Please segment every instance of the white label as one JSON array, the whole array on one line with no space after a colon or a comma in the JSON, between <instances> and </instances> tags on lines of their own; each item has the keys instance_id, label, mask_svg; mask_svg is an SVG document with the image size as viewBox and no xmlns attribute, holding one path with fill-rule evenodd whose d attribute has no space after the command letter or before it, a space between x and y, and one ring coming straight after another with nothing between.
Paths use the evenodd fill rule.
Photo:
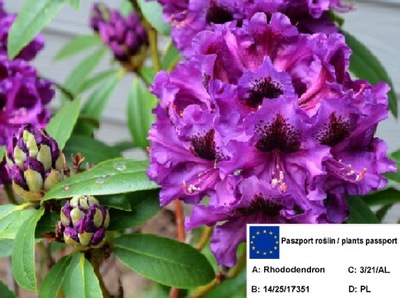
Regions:
<instances>
[{"instance_id":1,"label":"white label","mask_svg":"<svg viewBox=\"0 0 400 298\"><path fill-rule=\"evenodd\" d=\"M344 224L340 225L328 224L313 225L299 224L290 224L274 225L247 225L247 298L268 297L306 297L310 298L333 297L344 298L348 297L391 298L400 298L400 225L366 224Z\"/></svg>"}]
</instances>

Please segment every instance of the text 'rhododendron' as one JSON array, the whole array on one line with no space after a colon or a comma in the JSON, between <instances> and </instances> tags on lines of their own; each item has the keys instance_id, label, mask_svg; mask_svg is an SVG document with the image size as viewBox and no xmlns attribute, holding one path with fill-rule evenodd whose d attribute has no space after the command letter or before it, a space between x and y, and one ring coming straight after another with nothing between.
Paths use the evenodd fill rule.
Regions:
<instances>
[{"instance_id":1,"label":"text 'rhododendron'","mask_svg":"<svg viewBox=\"0 0 400 298\"><path fill-rule=\"evenodd\" d=\"M384 82L373 86L366 81L351 79L347 71L351 52L342 35L335 33L327 35L323 33L312 34L300 33L284 14L274 13L268 16L264 13L257 13L249 20L243 20L240 27L237 21L215 26L213 31L201 31L193 41L194 55L178 65L172 73L160 72L156 77L152 90L161 101L155 112L158 118L148 134L151 144L149 177L162 186L160 194L161 205L166 205L176 198L195 204L192 215L186 219L187 230L202 225L217 226L210 244L219 264L232 267L236 262L236 246L245 240L246 223L341 223L347 219L348 209L345 195L364 194L384 187L387 181L380 174L395 170L395 164L386 158L386 142L374 137L377 124L388 116L387 95L389 88ZM202 200L205 196L209 197L207 204Z\"/></svg>"}]
</instances>

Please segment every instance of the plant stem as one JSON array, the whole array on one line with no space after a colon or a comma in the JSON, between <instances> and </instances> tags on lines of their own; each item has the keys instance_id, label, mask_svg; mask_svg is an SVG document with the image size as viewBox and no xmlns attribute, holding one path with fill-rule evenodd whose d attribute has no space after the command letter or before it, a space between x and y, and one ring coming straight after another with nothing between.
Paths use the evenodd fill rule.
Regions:
<instances>
[{"instance_id":1,"label":"plant stem","mask_svg":"<svg viewBox=\"0 0 400 298\"><path fill-rule=\"evenodd\" d=\"M157 42L157 31L152 27L151 26L148 30L149 40L150 50L152 58L154 68L155 72L157 72L161 70L161 64L159 55L158 51Z\"/></svg>"},{"instance_id":2,"label":"plant stem","mask_svg":"<svg viewBox=\"0 0 400 298\"><path fill-rule=\"evenodd\" d=\"M213 229L214 228L210 227L206 226L207 227L204 227L201 237L198 242L196 248L196 249L200 251L204 248L208 241L212 233Z\"/></svg>"},{"instance_id":3,"label":"plant stem","mask_svg":"<svg viewBox=\"0 0 400 298\"><path fill-rule=\"evenodd\" d=\"M178 199L177 198L174 202L175 206L175 217L177 229L177 237L178 241L183 242L185 241L185 236L184 221L183 217L184 217L182 205L180 200Z\"/></svg>"},{"instance_id":4,"label":"plant stem","mask_svg":"<svg viewBox=\"0 0 400 298\"><path fill-rule=\"evenodd\" d=\"M94 270L94 272L98 279L102 292L103 298L110 298L110 295L107 288L106 287L102 276L99 269L100 267L101 262L104 256L102 251L93 249L90 252L89 257L89 261L92 265Z\"/></svg>"}]
</instances>

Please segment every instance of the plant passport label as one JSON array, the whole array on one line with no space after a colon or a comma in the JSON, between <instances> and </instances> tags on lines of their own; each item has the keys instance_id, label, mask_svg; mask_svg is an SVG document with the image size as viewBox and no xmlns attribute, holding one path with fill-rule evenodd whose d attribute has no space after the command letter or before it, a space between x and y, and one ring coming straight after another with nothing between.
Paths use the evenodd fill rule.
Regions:
<instances>
[{"instance_id":1,"label":"plant passport label","mask_svg":"<svg viewBox=\"0 0 400 298\"><path fill-rule=\"evenodd\" d=\"M248 224L247 229L247 298L270 297L289 298L300 297L314 298L329 297L396 298L400 297L400 225L390 224L344 224L340 225L328 224L313 225L309 224L268 224L258 225Z\"/></svg>"}]
</instances>

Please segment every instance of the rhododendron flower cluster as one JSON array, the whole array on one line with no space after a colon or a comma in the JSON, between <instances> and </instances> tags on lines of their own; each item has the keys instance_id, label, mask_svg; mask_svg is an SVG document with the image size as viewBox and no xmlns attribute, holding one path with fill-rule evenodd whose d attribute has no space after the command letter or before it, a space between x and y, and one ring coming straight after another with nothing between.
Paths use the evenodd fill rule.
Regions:
<instances>
[{"instance_id":1,"label":"rhododendron flower cluster","mask_svg":"<svg viewBox=\"0 0 400 298\"><path fill-rule=\"evenodd\" d=\"M135 70L141 67L144 57L144 53L148 46L148 36L146 31L142 25L139 16L133 12L126 17L122 16L118 10L112 10L103 4L96 3L93 7L90 23L93 30L99 34L103 42L111 49L116 60L120 61L123 66L129 70Z\"/></svg>"},{"instance_id":2,"label":"rhododendron flower cluster","mask_svg":"<svg viewBox=\"0 0 400 298\"><path fill-rule=\"evenodd\" d=\"M221 24L235 20L237 21L236 25L240 27L244 19L249 19L255 12L261 12L266 13L269 17L272 13L281 12L288 16L300 31L308 33L321 32L328 33L337 32L338 29L330 18L330 10L341 11L348 11L352 6L343 4L340 0L320 0L316 1L304 0L297 1L277 0L255 0L251 1L243 0L178 0L157 0L163 7L164 19L172 25L171 35L178 49L188 56L193 55L192 45L191 45L193 37L198 33L203 30L212 28L212 24Z\"/></svg>"},{"instance_id":3,"label":"rhododendron flower cluster","mask_svg":"<svg viewBox=\"0 0 400 298\"><path fill-rule=\"evenodd\" d=\"M156 77L152 90L161 101L155 112L157 120L148 134L151 142L149 177L161 185L160 199L163 206L177 198L195 205L191 216L186 219L186 228L190 229L203 225L216 226L211 242L211 248L219 264L232 267L236 262L236 248L239 243L245 241L246 223L341 223L347 219L348 209L345 196L363 194L385 187L387 180L380 174L395 170L395 164L386 158L386 143L374 136L378 123L387 117L388 109L387 93L390 88L384 82L373 86L366 81L351 79L348 72L350 51L341 33L301 34L288 17L280 13L256 13L250 20L234 21L200 32L193 40L194 55L179 64L172 73L160 72ZM330 1L318 1L321 5ZM209 198L205 204L203 197Z\"/></svg>"}]
</instances>

